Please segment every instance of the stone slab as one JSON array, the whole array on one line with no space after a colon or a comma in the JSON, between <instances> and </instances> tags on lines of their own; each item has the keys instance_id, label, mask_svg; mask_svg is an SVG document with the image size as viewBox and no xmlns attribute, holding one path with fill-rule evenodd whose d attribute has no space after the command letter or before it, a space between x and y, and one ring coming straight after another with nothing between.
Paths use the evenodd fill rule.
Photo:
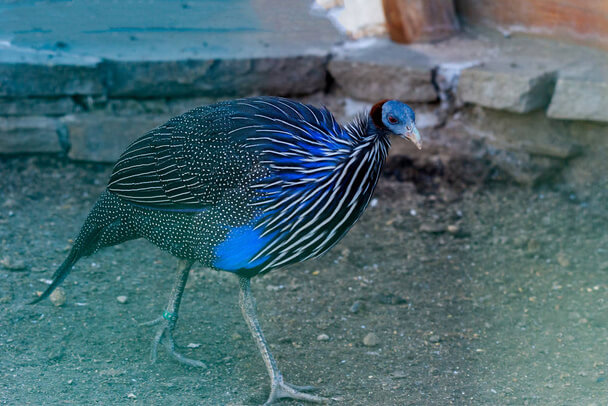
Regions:
<instances>
[{"instance_id":1,"label":"stone slab","mask_svg":"<svg viewBox=\"0 0 608 406\"><path fill-rule=\"evenodd\" d=\"M218 95L245 95L253 93L298 94L319 90L325 87L325 65L331 49L342 37L328 19L311 14L311 1L287 0L278 2L270 0L234 1L193 1L188 3L165 0L149 0L144 6L138 2L115 2L110 8L103 2L58 2L51 0L25 0L0 4L0 96L12 97L108 94L112 96L146 98Z\"/></svg>"},{"instance_id":2,"label":"stone slab","mask_svg":"<svg viewBox=\"0 0 608 406\"><path fill-rule=\"evenodd\" d=\"M76 112L79 108L70 97L64 97L62 98L0 98L0 116L17 116L40 115L45 115L56 116L68 114Z\"/></svg>"},{"instance_id":3,"label":"stone slab","mask_svg":"<svg viewBox=\"0 0 608 406\"><path fill-rule=\"evenodd\" d=\"M548 119L542 110L525 114L517 114L479 107L465 109L458 119L464 123L468 133L472 136L483 140L498 149L513 151L519 151L538 156L543 156L558 159L568 159L580 153L580 144L572 137L568 126L564 122Z\"/></svg>"},{"instance_id":4,"label":"stone slab","mask_svg":"<svg viewBox=\"0 0 608 406\"><path fill-rule=\"evenodd\" d=\"M61 123L57 119L41 116L33 116L31 117L8 117L4 118L0 117L0 154L41 153L59 153L64 151L60 142Z\"/></svg>"},{"instance_id":5,"label":"stone slab","mask_svg":"<svg viewBox=\"0 0 608 406\"><path fill-rule=\"evenodd\" d=\"M103 112L95 112L65 116L62 120L68 131L71 146L68 155L71 159L82 161L109 162L115 162L127 146L133 141L143 135L148 131L167 121L171 117L167 115L161 115L149 114L129 116L120 116L110 115Z\"/></svg>"},{"instance_id":6,"label":"stone slab","mask_svg":"<svg viewBox=\"0 0 608 406\"><path fill-rule=\"evenodd\" d=\"M107 91L110 97L126 97L147 98L163 96L168 97L183 97L202 96L213 97L242 96L254 94L292 95L312 93L321 90L325 87L325 67L328 57L321 55L302 55L301 56L274 58L212 59L187 60L156 62L116 62L112 61L102 64L102 69L106 72L107 82Z\"/></svg>"},{"instance_id":7,"label":"stone slab","mask_svg":"<svg viewBox=\"0 0 608 406\"><path fill-rule=\"evenodd\" d=\"M520 113L525 113L546 107L550 102L557 72L545 66L532 63L528 60L515 62L507 59L485 63L463 70L458 81L457 95L462 101L496 109Z\"/></svg>"},{"instance_id":8,"label":"stone slab","mask_svg":"<svg viewBox=\"0 0 608 406\"><path fill-rule=\"evenodd\" d=\"M572 67L564 70L558 78L553 96L547 112L548 116L552 118L575 120L586 120L604 122L608 122L608 56L605 60Z\"/></svg>"},{"instance_id":9,"label":"stone slab","mask_svg":"<svg viewBox=\"0 0 608 406\"><path fill-rule=\"evenodd\" d=\"M427 55L408 47L384 41L379 41L367 46L353 49L349 48L340 49L331 60L328 66L328 70L335 81L345 94L356 99L374 102L384 99L397 99L409 102L431 102L437 100L438 95L432 82L432 73L434 65Z\"/></svg>"},{"instance_id":10,"label":"stone slab","mask_svg":"<svg viewBox=\"0 0 608 406\"><path fill-rule=\"evenodd\" d=\"M94 95L101 94L105 91L102 79L96 65L68 65L49 63L40 64L30 63L16 63L4 62L0 56L0 97L36 97L74 95Z\"/></svg>"}]
</instances>

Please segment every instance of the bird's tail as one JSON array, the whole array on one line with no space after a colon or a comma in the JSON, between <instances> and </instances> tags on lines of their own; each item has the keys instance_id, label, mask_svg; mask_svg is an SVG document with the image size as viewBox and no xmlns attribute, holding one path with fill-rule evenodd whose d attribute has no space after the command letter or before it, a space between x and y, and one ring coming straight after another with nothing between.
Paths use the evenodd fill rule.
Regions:
<instances>
[{"instance_id":1,"label":"bird's tail","mask_svg":"<svg viewBox=\"0 0 608 406\"><path fill-rule=\"evenodd\" d=\"M52 282L44 292L37 298L28 304L35 304L45 299L58 287L69 274L75 264L81 257L89 255L96 251L101 234L103 231L104 227L95 227L90 224L90 218L88 218L80 232L73 247L70 251L67 257L55 272L52 277Z\"/></svg>"},{"instance_id":2,"label":"bird's tail","mask_svg":"<svg viewBox=\"0 0 608 406\"><path fill-rule=\"evenodd\" d=\"M74 265L80 258L91 255L103 247L120 243L137 237L134 231L126 224L122 222L118 214L120 205L125 205L117 197L107 192L103 192L85 221L83 226L78 235L71 250L66 258L53 275L51 284L48 287L41 295L29 304L34 304L40 302L51 294L63 281L68 276Z\"/></svg>"}]
</instances>

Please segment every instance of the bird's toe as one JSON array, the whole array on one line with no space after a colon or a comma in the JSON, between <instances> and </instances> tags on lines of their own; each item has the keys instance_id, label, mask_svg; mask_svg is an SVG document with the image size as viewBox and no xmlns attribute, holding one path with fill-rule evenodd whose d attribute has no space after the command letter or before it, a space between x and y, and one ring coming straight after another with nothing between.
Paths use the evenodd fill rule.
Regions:
<instances>
[{"instance_id":1,"label":"bird's toe","mask_svg":"<svg viewBox=\"0 0 608 406\"><path fill-rule=\"evenodd\" d=\"M301 392L318 389L313 386L299 386L281 382L273 385L270 395L264 406L269 406L281 399L289 399L300 400L315 403L325 403L329 401L329 399L323 397Z\"/></svg>"}]
</instances>

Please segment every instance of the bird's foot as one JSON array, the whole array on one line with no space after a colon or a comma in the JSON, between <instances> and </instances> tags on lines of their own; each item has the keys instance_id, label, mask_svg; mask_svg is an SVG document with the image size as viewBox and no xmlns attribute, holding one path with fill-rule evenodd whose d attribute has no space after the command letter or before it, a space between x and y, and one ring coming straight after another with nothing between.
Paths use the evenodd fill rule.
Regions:
<instances>
[{"instance_id":1,"label":"bird's foot","mask_svg":"<svg viewBox=\"0 0 608 406\"><path fill-rule=\"evenodd\" d=\"M169 317L166 314L154 320L140 324L142 326L146 326L159 325L154 338L152 342L152 346L150 356L151 363L156 363L158 346L161 342L169 354L170 355L179 362L193 367L206 368L206 364L200 361L188 358L184 356L175 350L175 344L173 336L173 331L177 317L173 318Z\"/></svg>"},{"instance_id":2,"label":"bird's foot","mask_svg":"<svg viewBox=\"0 0 608 406\"><path fill-rule=\"evenodd\" d=\"M330 399L306 393L303 392L307 391L316 390L317 388L313 386L298 386L287 383L281 380L273 382L270 395L264 406L268 406L273 404L279 400L287 398L289 399L300 400L316 403L325 403Z\"/></svg>"}]
</instances>

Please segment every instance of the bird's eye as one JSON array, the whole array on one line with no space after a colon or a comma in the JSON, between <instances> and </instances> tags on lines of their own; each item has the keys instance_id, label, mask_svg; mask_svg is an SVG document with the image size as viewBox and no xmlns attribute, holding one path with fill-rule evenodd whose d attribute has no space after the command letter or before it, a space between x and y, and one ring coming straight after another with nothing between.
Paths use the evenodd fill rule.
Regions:
<instances>
[{"instance_id":1,"label":"bird's eye","mask_svg":"<svg viewBox=\"0 0 608 406\"><path fill-rule=\"evenodd\" d=\"M388 121L392 124L396 124L398 121L398 119L391 115L388 116Z\"/></svg>"}]
</instances>

